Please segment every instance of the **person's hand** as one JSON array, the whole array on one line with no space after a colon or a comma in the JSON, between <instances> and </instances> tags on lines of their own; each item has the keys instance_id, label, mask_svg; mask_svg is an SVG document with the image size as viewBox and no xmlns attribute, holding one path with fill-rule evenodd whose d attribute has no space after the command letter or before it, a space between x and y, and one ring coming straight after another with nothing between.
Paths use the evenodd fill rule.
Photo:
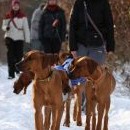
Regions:
<instances>
[{"instance_id":1,"label":"person's hand","mask_svg":"<svg viewBox=\"0 0 130 130\"><path fill-rule=\"evenodd\" d=\"M75 51L71 51L71 55L72 54L74 58L77 58L77 52Z\"/></svg>"},{"instance_id":2,"label":"person's hand","mask_svg":"<svg viewBox=\"0 0 130 130\"><path fill-rule=\"evenodd\" d=\"M107 60L110 61L115 61L117 58L118 57L114 54L115 53L111 51L107 53Z\"/></svg>"},{"instance_id":3,"label":"person's hand","mask_svg":"<svg viewBox=\"0 0 130 130\"><path fill-rule=\"evenodd\" d=\"M114 54L114 52L110 51L106 54L109 56L115 55Z\"/></svg>"},{"instance_id":4,"label":"person's hand","mask_svg":"<svg viewBox=\"0 0 130 130\"><path fill-rule=\"evenodd\" d=\"M9 31L10 29L10 27L6 27L6 30Z\"/></svg>"},{"instance_id":5,"label":"person's hand","mask_svg":"<svg viewBox=\"0 0 130 130\"><path fill-rule=\"evenodd\" d=\"M106 54L108 55L106 56L111 57L115 54L111 51Z\"/></svg>"},{"instance_id":6,"label":"person's hand","mask_svg":"<svg viewBox=\"0 0 130 130\"><path fill-rule=\"evenodd\" d=\"M53 27L57 27L59 24L59 20L57 19L55 19L52 25Z\"/></svg>"}]
</instances>

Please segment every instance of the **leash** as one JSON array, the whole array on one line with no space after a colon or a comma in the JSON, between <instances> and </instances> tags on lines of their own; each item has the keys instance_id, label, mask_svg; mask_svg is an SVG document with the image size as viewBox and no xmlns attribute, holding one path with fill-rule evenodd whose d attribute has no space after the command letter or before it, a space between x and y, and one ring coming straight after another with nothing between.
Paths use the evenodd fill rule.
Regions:
<instances>
[{"instance_id":1,"label":"leash","mask_svg":"<svg viewBox=\"0 0 130 130\"><path fill-rule=\"evenodd\" d=\"M55 27L56 32L58 36L59 42L62 43L62 41L57 27ZM53 14L52 15L52 19L55 20L55 18Z\"/></svg>"},{"instance_id":2,"label":"leash","mask_svg":"<svg viewBox=\"0 0 130 130\"><path fill-rule=\"evenodd\" d=\"M103 45L106 52L106 42L102 33L92 19L89 13L88 14L87 4L85 0L83 3L84 4L84 8L85 18L86 27L88 27L88 19L89 21L95 30L99 35L103 43Z\"/></svg>"}]
</instances>

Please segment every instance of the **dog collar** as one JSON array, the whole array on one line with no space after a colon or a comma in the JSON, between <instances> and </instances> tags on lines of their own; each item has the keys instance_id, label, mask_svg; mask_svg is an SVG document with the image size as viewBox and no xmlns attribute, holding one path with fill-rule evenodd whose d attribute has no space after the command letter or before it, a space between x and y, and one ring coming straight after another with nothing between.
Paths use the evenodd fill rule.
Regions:
<instances>
[{"instance_id":1,"label":"dog collar","mask_svg":"<svg viewBox=\"0 0 130 130\"><path fill-rule=\"evenodd\" d=\"M51 70L49 75L47 75L49 76L43 79L35 79L38 80L40 82L49 82L51 80L53 72L53 70Z\"/></svg>"}]
</instances>

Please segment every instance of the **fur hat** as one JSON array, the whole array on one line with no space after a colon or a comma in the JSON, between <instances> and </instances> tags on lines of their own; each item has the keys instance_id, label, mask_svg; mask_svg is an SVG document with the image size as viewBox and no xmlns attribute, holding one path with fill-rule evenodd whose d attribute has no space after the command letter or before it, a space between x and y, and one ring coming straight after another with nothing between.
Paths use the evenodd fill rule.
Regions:
<instances>
[{"instance_id":1,"label":"fur hat","mask_svg":"<svg viewBox=\"0 0 130 130\"><path fill-rule=\"evenodd\" d=\"M12 7L16 4L20 4L20 1L18 0L12 0L12 5L11 3Z\"/></svg>"}]
</instances>

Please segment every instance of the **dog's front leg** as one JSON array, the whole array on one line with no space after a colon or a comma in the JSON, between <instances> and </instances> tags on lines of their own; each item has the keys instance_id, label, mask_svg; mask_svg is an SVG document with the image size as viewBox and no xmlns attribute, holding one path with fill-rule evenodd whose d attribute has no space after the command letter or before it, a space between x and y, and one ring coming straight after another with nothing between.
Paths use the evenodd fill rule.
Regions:
<instances>
[{"instance_id":1,"label":"dog's front leg","mask_svg":"<svg viewBox=\"0 0 130 130\"><path fill-rule=\"evenodd\" d=\"M63 111L63 106L62 105L57 107L56 107L52 109L52 123L51 130L60 130L60 124ZM62 104L62 103L61 102L61 104Z\"/></svg>"},{"instance_id":2,"label":"dog's front leg","mask_svg":"<svg viewBox=\"0 0 130 130\"><path fill-rule=\"evenodd\" d=\"M98 106L98 118L96 130L101 130L102 128L102 121L104 113L105 105L104 103L99 103Z\"/></svg>"},{"instance_id":3,"label":"dog's front leg","mask_svg":"<svg viewBox=\"0 0 130 130\"><path fill-rule=\"evenodd\" d=\"M45 117L44 126L45 130L49 130L50 126L50 122L51 114L51 108L47 107L44 108L44 113Z\"/></svg>"},{"instance_id":4,"label":"dog's front leg","mask_svg":"<svg viewBox=\"0 0 130 130\"><path fill-rule=\"evenodd\" d=\"M65 106L66 104L66 112L65 121L63 125L67 127L70 127L70 109L71 99L69 99L67 100Z\"/></svg>"},{"instance_id":5,"label":"dog's front leg","mask_svg":"<svg viewBox=\"0 0 130 130\"><path fill-rule=\"evenodd\" d=\"M77 116L76 114L77 118L76 116L77 126L82 126L81 112L82 96L81 87L80 85L79 91L77 93Z\"/></svg>"},{"instance_id":6,"label":"dog's front leg","mask_svg":"<svg viewBox=\"0 0 130 130\"><path fill-rule=\"evenodd\" d=\"M64 103L60 103L62 104L58 110L58 114L57 112L58 116L57 114L58 119L57 120L56 130L60 130L60 126L61 120L63 114L64 108Z\"/></svg>"},{"instance_id":7,"label":"dog's front leg","mask_svg":"<svg viewBox=\"0 0 130 130\"><path fill-rule=\"evenodd\" d=\"M56 127L56 121L57 123L56 119L57 121L56 115L57 117L57 112L56 108L52 108L52 121L51 130L57 130L55 129Z\"/></svg>"},{"instance_id":8,"label":"dog's front leg","mask_svg":"<svg viewBox=\"0 0 130 130\"><path fill-rule=\"evenodd\" d=\"M39 100L43 98L39 97L35 94L34 97L34 102L35 116L35 129L38 130L45 130L43 126L43 121L42 108L43 104L42 106L42 102L43 101Z\"/></svg>"}]
</instances>

